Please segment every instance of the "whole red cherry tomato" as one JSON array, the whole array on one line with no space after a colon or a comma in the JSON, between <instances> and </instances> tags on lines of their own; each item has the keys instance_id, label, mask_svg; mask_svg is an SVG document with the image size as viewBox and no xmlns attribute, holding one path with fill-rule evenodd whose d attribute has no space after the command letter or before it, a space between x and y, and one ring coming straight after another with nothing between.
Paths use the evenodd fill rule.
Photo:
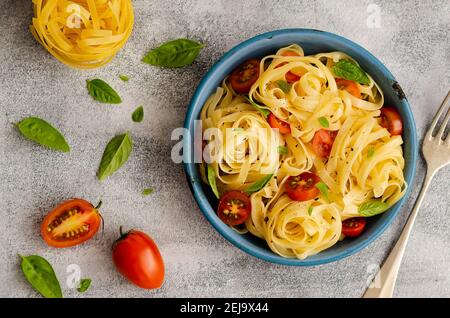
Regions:
<instances>
[{"instance_id":1,"label":"whole red cherry tomato","mask_svg":"<svg viewBox=\"0 0 450 318\"><path fill-rule=\"evenodd\" d=\"M118 271L130 281L134 284L142 288L149 289L153 289L160 288L164 282L165 270L163 259L157 246L153 240L147 235L140 231L132 230L124 234L120 228L121 237L113 244L113 261Z\"/></svg>"}]
</instances>

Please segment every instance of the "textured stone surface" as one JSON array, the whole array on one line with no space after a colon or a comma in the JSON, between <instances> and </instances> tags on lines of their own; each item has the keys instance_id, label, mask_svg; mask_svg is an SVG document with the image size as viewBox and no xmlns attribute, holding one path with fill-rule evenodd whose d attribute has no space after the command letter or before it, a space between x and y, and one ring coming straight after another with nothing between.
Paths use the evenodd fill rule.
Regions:
<instances>
[{"instance_id":1,"label":"textured stone surface","mask_svg":"<svg viewBox=\"0 0 450 318\"><path fill-rule=\"evenodd\" d=\"M202 216L191 195L181 166L170 161L171 131L182 124L188 102L201 78L212 64L227 50L245 39L263 32L286 27L303 27L335 32L359 43L384 62L402 85L412 105L421 136L450 86L449 1L382 1L380 28L367 28L366 23L369 1L354 0L350 1L189 1L135 0L136 24L132 38L113 62L104 68L92 71L75 71L57 62L38 45L27 30L31 17L31 0L1 0L0 6L0 214L2 229L0 233L0 297L33 297L37 295L26 283L19 269L18 254L40 254L53 263L67 297L142 297L197 296L359 297L364 292L368 265L381 263L398 235L416 196L424 173L424 165L421 161L412 196L400 215L380 239L358 254L333 264L310 268L283 267L260 261L236 249L219 235ZM450 216L448 195L450 170L446 168L438 174L429 191L411 237L399 276L395 296L450 297ZM119 226L138 227L152 235L159 244L167 265L166 283L159 291L143 291L129 284L115 271L110 256L110 245L117 236ZM94 202L103 198L103 215L106 221L105 232L86 244L76 248L57 250L46 247L39 236L39 224L45 214L60 201L72 197L82 197ZM177 70L164 70L144 65L139 61L146 51L162 42L179 37L195 38L207 46L193 66ZM72 147L71 154L62 154L44 149L25 140L14 129L13 124L29 114L45 118L63 131ZM102 184L94 176L104 147L111 136L127 130L131 131L135 141L134 152L125 167ZM124 103L118 106L96 104L86 93L85 80L94 77L104 78L121 93ZM79 264L84 275L93 279L92 289L82 295L66 286L68 264ZM142 124L134 124L129 117L138 104L145 105L146 117ZM157 190L152 196L142 197L141 191L151 185ZM121 82L117 76L124 73L132 79L127 83Z\"/></svg>"}]
</instances>

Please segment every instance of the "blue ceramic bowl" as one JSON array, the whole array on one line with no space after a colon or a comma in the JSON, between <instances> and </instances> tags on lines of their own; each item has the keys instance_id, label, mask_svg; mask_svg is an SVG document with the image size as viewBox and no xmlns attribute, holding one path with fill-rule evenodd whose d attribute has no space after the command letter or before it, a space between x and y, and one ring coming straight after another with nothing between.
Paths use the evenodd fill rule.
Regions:
<instances>
[{"instance_id":1,"label":"blue ceramic bowl","mask_svg":"<svg viewBox=\"0 0 450 318\"><path fill-rule=\"evenodd\" d=\"M401 88L391 73L379 60L366 50L357 44L347 39L331 33L309 29L283 29L259 35L240 44L229 51L214 65L202 80L195 93L188 108L185 120L185 126L194 136L194 121L199 118L200 111L207 99L216 89L227 75L240 64L249 59L275 53L280 48L295 43L301 45L307 55L323 52L338 51L345 52L359 62L363 69L369 73L380 86L385 96L385 103L395 106L401 115L404 125L404 155L406 162L404 173L407 183L412 187L418 151L418 144L414 119L410 106ZM250 234L240 235L223 223L216 214L217 201L208 186L203 184L198 172L198 166L190 160L185 161L184 168L194 197L204 215L220 234L237 247L254 256L264 260L278 264L300 266L312 266L336 261L351 255L363 249L382 234L398 214L401 206L409 196L409 189L404 197L387 212L378 216L370 218L365 233L356 239L347 239L320 253L303 260L284 258L274 253L267 247L266 242ZM193 143L192 138L185 138L183 148L185 159L189 159L193 152Z\"/></svg>"}]
</instances>

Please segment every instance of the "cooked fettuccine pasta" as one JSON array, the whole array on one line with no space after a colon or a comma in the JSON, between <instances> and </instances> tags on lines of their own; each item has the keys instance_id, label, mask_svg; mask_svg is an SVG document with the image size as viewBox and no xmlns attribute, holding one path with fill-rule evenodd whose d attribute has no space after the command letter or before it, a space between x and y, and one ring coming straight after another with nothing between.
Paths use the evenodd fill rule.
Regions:
<instances>
[{"instance_id":1,"label":"cooked fettuccine pasta","mask_svg":"<svg viewBox=\"0 0 450 318\"><path fill-rule=\"evenodd\" d=\"M34 16L29 29L39 43L43 46L56 58L63 63L72 67L86 69L99 67L108 63L126 43L131 34L134 22L133 6L131 0L32 0L34 11Z\"/></svg>"},{"instance_id":2,"label":"cooked fettuccine pasta","mask_svg":"<svg viewBox=\"0 0 450 318\"><path fill-rule=\"evenodd\" d=\"M403 175L404 161L402 149L402 122L397 110L384 105L383 92L370 76L349 56L340 52L322 53L307 57L299 45L291 45L259 60L253 59L243 64L230 75L207 101L201 112L204 146L204 161L200 166L201 175L219 199L218 216L237 231L252 234L266 241L271 250L282 256L303 259L327 249L346 237L358 237L364 230L367 218L384 212L403 196L407 186Z\"/></svg>"}]
</instances>

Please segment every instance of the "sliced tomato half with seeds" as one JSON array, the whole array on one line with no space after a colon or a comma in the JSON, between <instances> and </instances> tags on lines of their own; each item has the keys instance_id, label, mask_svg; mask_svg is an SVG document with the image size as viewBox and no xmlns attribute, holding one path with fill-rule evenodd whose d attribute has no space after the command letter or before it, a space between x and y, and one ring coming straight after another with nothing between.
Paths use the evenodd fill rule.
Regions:
<instances>
[{"instance_id":1,"label":"sliced tomato half with seeds","mask_svg":"<svg viewBox=\"0 0 450 318\"><path fill-rule=\"evenodd\" d=\"M272 113L270 113L268 117L268 122L271 127L275 129L279 129L280 134L290 134L291 132L290 124L289 123L278 118Z\"/></svg>"},{"instance_id":2,"label":"sliced tomato half with seeds","mask_svg":"<svg viewBox=\"0 0 450 318\"><path fill-rule=\"evenodd\" d=\"M367 223L366 218L362 217L356 217L354 218L348 219L342 222L342 234L346 236L347 237L352 237L352 238L360 236L364 230Z\"/></svg>"},{"instance_id":3,"label":"sliced tomato half with seeds","mask_svg":"<svg viewBox=\"0 0 450 318\"><path fill-rule=\"evenodd\" d=\"M314 151L319 157L324 158L328 158L331 152L334 141L337 135L337 131L332 131L323 129L319 129L315 134L312 141L312 146Z\"/></svg>"},{"instance_id":4,"label":"sliced tomato half with seeds","mask_svg":"<svg viewBox=\"0 0 450 318\"><path fill-rule=\"evenodd\" d=\"M226 224L234 226L242 224L247 220L250 215L251 211L251 203L249 198L244 192L238 191L233 190L224 194L220 200L218 208L218 215L221 220Z\"/></svg>"},{"instance_id":5,"label":"sliced tomato half with seeds","mask_svg":"<svg viewBox=\"0 0 450 318\"><path fill-rule=\"evenodd\" d=\"M244 63L234 70L230 76L230 83L233 89L239 94L248 94L253 84L258 80L260 73L260 60L256 59L252 59Z\"/></svg>"},{"instance_id":6,"label":"sliced tomato half with seeds","mask_svg":"<svg viewBox=\"0 0 450 318\"><path fill-rule=\"evenodd\" d=\"M41 226L41 234L45 242L50 246L58 248L71 247L82 243L92 238L97 233L102 221L98 209L102 203L95 207L90 203L81 199L72 199L62 203L49 213L44 219Z\"/></svg>"},{"instance_id":7,"label":"sliced tomato half with seeds","mask_svg":"<svg viewBox=\"0 0 450 318\"><path fill-rule=\"evenodd\" d=\"M294 201L306 201L311 200L317 197L320 193L319 189L315 185L320 182L320 178L313 173L309 172L305 172L297 176L293 176L289 177L286 183L285 187L287 195Z\"/></svg>"}]
</instances>

